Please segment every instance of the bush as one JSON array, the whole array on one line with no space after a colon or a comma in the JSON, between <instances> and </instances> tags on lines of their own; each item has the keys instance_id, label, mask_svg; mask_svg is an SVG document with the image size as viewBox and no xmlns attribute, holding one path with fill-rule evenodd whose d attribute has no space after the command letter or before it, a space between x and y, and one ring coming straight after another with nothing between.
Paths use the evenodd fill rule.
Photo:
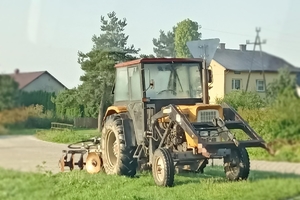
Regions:
<instances>
[{"instance_id":1,"label":"bush","mask_svg":"<svg viewBox=\"0 0 300 200\"><path fill-rule=\"evenodd\" d=\"M240 90L235 90L225 95L224 98L217 98L216 101L219 104L223 102L225 102L230 105L235 109L255 109L260 108L265 106L265 102L264 101L257 93L253 92L247 92Z\"/></svg>"},{"instance_id":2,"label":"bush","mask_svg":"<svg viewBox=\"0 0 300 200\"><path fill-rule=\"evenodd\" d=\"M0 112L0 125L10 128L14 127L21 128L50 128L51 124L51 122L54 118L52 113L51 111L45 112L43 112L43 106L39 105L34 105L26 107L21 107L8 110L4 110Z\"/></svg>"},{"instance_id":3,"label":"bush","mask_svg":"<svg viewBox=\"0 0 300 200\"><path fill-rule=\"evenodd\" d=\"M293 91L288 90L281 94L276 98L273 103L262 109L239 109L238 111L245 120L250 124L252 128L256 131L265 139L269 141L276 139L291 139L293 140L300 139L300 125L299 121L300 117L300 100L294 96Z\"/></svg>"}]
</instances>

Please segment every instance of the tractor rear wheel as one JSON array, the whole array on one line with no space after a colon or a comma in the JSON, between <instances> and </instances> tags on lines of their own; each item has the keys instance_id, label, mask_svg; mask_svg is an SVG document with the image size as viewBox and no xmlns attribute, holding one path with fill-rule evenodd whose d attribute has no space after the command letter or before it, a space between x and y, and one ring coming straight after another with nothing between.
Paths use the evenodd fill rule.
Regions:
<instances>
[{"instance_id":1,"label":"tractor rear wheel","mask_svg":"<svg viewBox=\"0 0 300 200\"><path fill-rule=\"evenodd\" d=\"M169 150L165 148L160 148L155 150L153 157L152 164L152 174L155 182L158 186L162 186L169 187L173 186L174 180L175 169L173 159Z\"/></svg>"},{"instance_id":2,"label":"tractor rear wheel","mask_svg":"<svg viewBox=\"0 0 300 200\"><path fill-rule=\"evenodd\" d=\"M123 175L132 177L136 174L137 162L133 157L135 151L135 147L130 146L126 146L125 141L125 136L122 120L120 116L116 114L109 116L105 123L102 131L101 144L102 156L104 169L107 174L112 174Z\"/></svg>"},{"instance_id":3,"label":"tractor rear wheel","mask_svg":"<svg viewBox=\"0 0 300 200\"><path fill-rule=\"evenodd\" d=\"M231 149L231 155L224 158L224 170L227 178L232 181L242 180L246 180L248 178L250 170L250 162L248 153L246 149L238 147L238 148Z\"/></svg>"}]
</instances>

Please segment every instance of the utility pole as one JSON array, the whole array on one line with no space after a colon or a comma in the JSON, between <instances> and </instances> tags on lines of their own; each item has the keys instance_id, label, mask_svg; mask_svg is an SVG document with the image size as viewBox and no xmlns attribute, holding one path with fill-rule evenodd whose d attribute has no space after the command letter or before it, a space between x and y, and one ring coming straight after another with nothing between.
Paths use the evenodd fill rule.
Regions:
<instances>
[{"instance_id":1,"label":"utility pole","mask_svg":"<svg viewBox=\"0 0 300 200\"><path fill-rule=\"evenodd\" d=\"M251 42L248 40L247 39L246 44L254 44L254 46L252 54L251 67L250 66L247 82L246 86L246 90L247 92L248 88L251 72L254 58L256 45L259 45L260 53L261 62L263 78L264 83L265 91L267 90L266 86L266 82L264 70L263 61L262 53L262 49L261 45L264 44L266 44L266 40L261 41L260 38L259 34L261 30L261 28L259 27L256 28L256 33L255 42Z\"/></svg>"}]
</instances>

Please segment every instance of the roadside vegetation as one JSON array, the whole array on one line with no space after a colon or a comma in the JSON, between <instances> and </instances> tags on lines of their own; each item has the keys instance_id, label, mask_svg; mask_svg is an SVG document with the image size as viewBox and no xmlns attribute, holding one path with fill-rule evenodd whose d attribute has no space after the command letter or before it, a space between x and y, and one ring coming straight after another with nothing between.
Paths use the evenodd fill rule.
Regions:
<instances>
[{"instance_id":1,"label":"roadside vegetation","mask_svg":"<svg viewBox=\"0 0 300 200\"><path fill-rule=\"evenodd\" d=\"M266 97L264 98L260 97L257 93L240 91L235 91L225 95L224 99L219 99L218 103L226 102L235 108L238 112L261 137L266 140L270 147L275 150L275 155L271 156L264 150L260 148L249 149L249 152L252 159L274 160L279 161L283 161L300 162L300 125L299 121L300 117L300 99L295 94L295 85L291 78L288 70L284 69L279 74L278 78L271 83L268 88Z\"/></svg>"},{"instance_id":2,"label":"roadside vegetation","mask_svg":"<svg viewBox=\"0 0 300 200\"><path fill-rule=\"evenodd\" d=\"M97 129L75 129L71 130L69 129L66 129L62 130L42 130L38 131L35 135L36 137L42 140L58 143L62 143L67 144L76 142L94 137L98 137L101 135L100 134Z\"/></svg>"},{"instance_id":3,"label":"roadside vegetation","mask_svg":"<svg viewBox=\"0 0 300 200\"><path fill-rule=\"evenodd\" d=\"M4 199L8 200L19 199L88 199L91 197L96 197L96 199L111 199L150 200L163 199L168 200L187 199L216 199L239 199L259 200L268 199L285 199L294 197L300 194L300 176L284 174L265 172L251 171L250 176L248 181L232 182L226 180L222 168L218 167L207 167L204 174L193 174L185 173L175 176L175 187L169 188L158 187L154 183L150 173L143 173L138 177L132 178L108 175L103 173L95 174L89 174L84 171L75 171L56 174L52 174L48 172L42 173L26 173L0 169L0 199Z\"/></svg>"}]
</instances>

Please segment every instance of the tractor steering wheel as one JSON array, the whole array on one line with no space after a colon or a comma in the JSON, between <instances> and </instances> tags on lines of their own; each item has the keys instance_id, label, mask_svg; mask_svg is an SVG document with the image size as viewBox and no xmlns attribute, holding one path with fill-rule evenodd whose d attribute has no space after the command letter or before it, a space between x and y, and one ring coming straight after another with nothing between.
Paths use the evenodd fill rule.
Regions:
<instances>
[{"instance_id":1,"label":"tractor steering wheel","mask_svg":"<svg viewBox=\"0 0 300 200\"><path fill-rule=\"evenodd\" d=\"M175 94L176 96L176 91L171 89L167 89L163 90L157 93L157 95L161 94L163 92L172 91L174 96Z\"/></svg>"}]
</instances>

